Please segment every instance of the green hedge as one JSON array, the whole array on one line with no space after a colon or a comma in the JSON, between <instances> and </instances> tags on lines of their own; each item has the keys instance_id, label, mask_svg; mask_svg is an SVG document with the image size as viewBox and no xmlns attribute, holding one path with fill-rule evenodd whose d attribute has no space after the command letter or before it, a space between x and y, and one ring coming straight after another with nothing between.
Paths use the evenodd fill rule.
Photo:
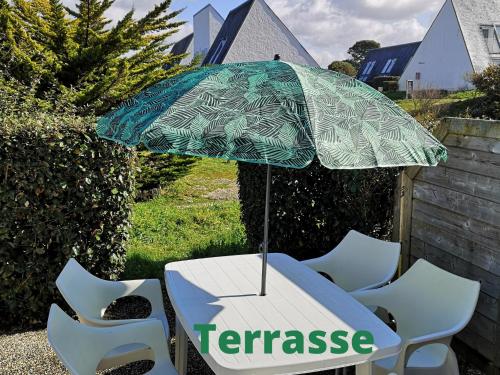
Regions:
<instances>
[{"instance_id":1,"label":"green hedge","mask_svg":"<svg viewBox=\"0 0 500 375\"><path fill-rule=\"evenodd\" d=\"M385 239L391 238L394 191L398 169L378 169L345 171L325 169L316 159L310 166L302 170L273 168L273 178L270 217L270 251L286 253L298 259L306 259L322 255L331 250L345 235L351 228L366 234ZM249 245L255 250L262 241L265 194L266 166L238 163L239 192L242 211L242 219L246 228Z\"/></svg>"},{"instance_id":2,"label":"green hedge","mask_svg":"<svg viewBox=\"0 0 500 375\"><path fill-rule=\"evenodd\" d=\"M397 91L399 88L399 76L376 76L368 83L377 90L379 87L383 87L383 91Z\"/></svg>"},{"instance_id":3,"label":"green hedge","mask_svg":"<svg viewBox=\"0 0 500 375\"><path fill-rule=\"evenodd\" d=\"M8 93L0 90L0 310L1 326L17 326L37 324L45 322L51 302L59 298L54 281L68 259L73 256L88 270L100 277L115 279L124 268L125 256L124 242L127 237L133 185L133 155L124 148L97 138L92 118L85 119L70 115L58 115L24 104L19 107L15 100L8 100Z\"/></svg>"}]
</instances>

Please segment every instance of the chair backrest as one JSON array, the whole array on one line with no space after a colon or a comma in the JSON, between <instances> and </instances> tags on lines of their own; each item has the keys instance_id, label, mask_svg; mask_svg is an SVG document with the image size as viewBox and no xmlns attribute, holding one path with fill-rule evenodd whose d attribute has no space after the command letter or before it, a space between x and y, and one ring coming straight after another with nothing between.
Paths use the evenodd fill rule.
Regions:
<instances>
[{"instance_id":1,"label":"chair backrest","mask_svg":"<svg viewBox=\"0 0 500 375\"><path fill-rule=\"evenodd\" d=\"M73 310L81 317L83 316L96 319L100 319L104 313L104 311L110 303L114 301L110 292L114 289L113 282L100 279L91 274L82 267L75 259L71 258L61 272L56 281L56 285L66 301Z\"/></svg>"},{"instance_id":2,"label":"chair backrest","mask_svg":"<svg viewBox=\"0 0 500 375\"><path fill-rule=\"evenodd\" d=\"M107 341L102 339L95 330L100 328L89 327L75 321L70 317L61 309L57 305L53 304L50 310L47 328L48 341L58 356L65 366L72 374L85 375L90 374L94 375L98 365L101 360L109 350L108 348Z\"/></svg>"},{"instance_id":3,"label":"chair backrest","mask_svg":"<svg viewBox=\"0 0 500 375\"><path fill-rule=\"evenodd\" d=\"M420 258L402 277L385 287L376 291L383 304L394 316L396 320L398 334L404 338L410 338L439 333L444 333L448 336L452 336L462 330L470 320L474 312L480 292L480 282L469 280L448 272Z\"/></svg>"},{"instance_id":4,"label":"chair backrest","mask_svg":"<svg viewBox=\"0 0 500 375\"><path fill-rule=\"evenodd\" d=\"M326 265L325 270L317 270L329 274L337 285L347 291L351 291L382 286L391 280L397 269L399 261L401 247L399 243L394 243L380 240L364 235L352 229L345 237L331 252L320 258Z\"/></svg>"}]
</instances>

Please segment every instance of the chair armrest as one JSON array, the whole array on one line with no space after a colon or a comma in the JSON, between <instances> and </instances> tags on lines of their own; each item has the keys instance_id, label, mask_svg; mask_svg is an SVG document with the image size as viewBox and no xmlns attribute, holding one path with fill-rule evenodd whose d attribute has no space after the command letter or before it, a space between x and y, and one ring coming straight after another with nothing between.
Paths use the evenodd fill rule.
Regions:
<instances>
[{"instance_id":1,"label":"chair armrest","mask_svg":"<svg viewBox=\"0 0 500 375\"><path fill-rule=\"evenodd\" d=\"M155 364L162 358L170 361L170 357L167 349L168 345L161 320L145 320L145 321L129 324L111 327L105 327L98 328L98 333L102 335L100 340L96 344L99 348L102 358L112 350L124 345L133 344L144 344L151 348L154 353L155 359Z\"/></svg>"},{"instance_id":2,"label":"chair armrest","mask_svg":"<svg viewBox=\"0 0 500 375\"><path fill-rule=\"evenodd\" d=\"M115 319L117 320L109 319L102 319L86 318L82 316L78 315L78 319L80 322L93 327L110 327L123 325L127 324L143 322L145 321L152 320L149 318L145 318L123 319Z\"/></svg>"},{"instance_id":3,"label":"chair armrest","mask_svg":"<svg viewBox=\"0 0 500 375\"><path fill-rule=\"evenodd\" d=\"M448 331L444 331L430 334L411 338L407 338L406 341L408 345L416 345L423 344L427 345L430 343L437 343L437 342L441 343L444 341L450 342L455 332L450 330Z\"/></svg>"},{"instance_id":4,"label":"chair armrest","mask_svg":"<svg viewBox=\"0 0 500 375\"><path fill-rule=\"evenodd\" d=\"M350 295L361 303L366 306L374 306L383 308L387 309L387 306L384 306L384 292L383 294L384 287L378 289L364 290L360 290L354 291L349 293Z\"/></svg>"},{"instance_id":5,"label":"chair armrest","mask_svg":"<svg viewBox=\"0 0 500 375\"><path fill-rule=\"evenodd\" d=\"M164 314L164 310L163 297L161 289L161 284L159 280L155 279L146 279L144 280L116 281L120 286L121 294L118 298L129 296L138 296L146 298L151 304L152 314L159 313Z\"/></svg>"}]
</instances>

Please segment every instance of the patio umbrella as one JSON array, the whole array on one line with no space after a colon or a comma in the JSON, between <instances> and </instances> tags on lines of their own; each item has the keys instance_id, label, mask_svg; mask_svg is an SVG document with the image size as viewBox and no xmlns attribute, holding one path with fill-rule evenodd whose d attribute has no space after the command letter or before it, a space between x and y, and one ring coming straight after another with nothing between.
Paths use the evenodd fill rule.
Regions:
<instances>
[{"instance_id":1,"label":"patio umbrella","mask_svg":"<svg viewBox=\"0 0 500 375\"><path fill-rule=\"evenodd\" d=\"M261 295L265 295L268 240L269 206L271 182L271 166L305 168L316 156L327 169L356 169L418 165L433 166L446 157L446 148L415 120L392 101L369 86L349 76L323 69L284 62L277 57L272 61L226 64L202 67L160 82L143 91L100 119L97 126L99 136L127 146L142 144L153 152L213 157L263 164L267 164L267 175L262 270Z\"/></svg>"}]
</instances>

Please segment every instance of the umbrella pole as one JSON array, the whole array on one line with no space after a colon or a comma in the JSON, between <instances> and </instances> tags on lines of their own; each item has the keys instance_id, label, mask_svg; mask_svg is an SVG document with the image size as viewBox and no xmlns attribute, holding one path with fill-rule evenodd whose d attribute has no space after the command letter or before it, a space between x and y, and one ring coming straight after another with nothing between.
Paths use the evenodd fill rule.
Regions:
<instances>
[{"instance_id":1,"label":"umbrella pole","mask_svg":"<svg viewBox=\"0 0 500 375\"><path fill-rule=\"evenodd\" d=\"M261 287L261 291L260 295L265 297L266 293L266 282L267 260L268 251L269 219L270 193L271 187L271 165L268 165L267 168L266 194L265 205L264 231L263 253L262 256L262 272Z\"/></svg>"}]
</instances>

